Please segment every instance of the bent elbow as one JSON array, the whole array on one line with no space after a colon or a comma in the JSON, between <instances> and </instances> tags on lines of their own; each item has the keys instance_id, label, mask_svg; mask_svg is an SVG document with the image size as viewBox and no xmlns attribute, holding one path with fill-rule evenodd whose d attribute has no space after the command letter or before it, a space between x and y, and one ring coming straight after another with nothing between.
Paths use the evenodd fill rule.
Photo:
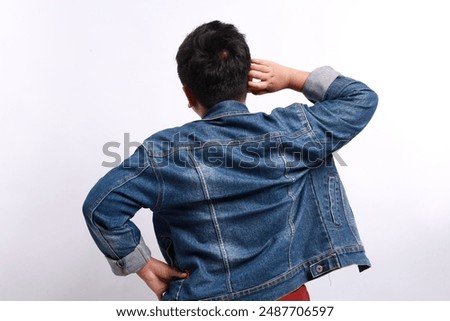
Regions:
<instances>
[{"instance_id":1,"label":"bent elbow","mask_svg":"<svg viewBox=\"0 0 450 321\"><path fill-rule=\"evenodd\" d=\"M86 221L90 220L92 216L92 212L90 210L90 203L88 202L88 198L86 198L82 205L82 212L84 217Z\"/></svg>"},{"instance_id":2,"label":"bent elbow","mask_svg":"<svg viewBox=\"0 0 450 321\"><path fill-rule=\"evenodd\" d=\"M363 91L363 93L360 97L359 103L358 104L360 108L361 113L361 117L360 120L364 122L364 126L369 122L376 110L378 105L378 96L376 92L368 88Z\"/></svg>"},{"instance_id":3,"label":"bent elbow","mask_svg":"<svg viewBox=\"0 0 450 321\"><path fill-rule=\"evenodd\" d=\"M82 205L82 212L85 220L90 230L94 223L94 217L95 199L92 194L92 190L87 196Z\"/></svg>"},{"instance_id":4,"label":"bent elbow","mask_svg":"<svg viewBox=\"0 0 450 321\"><path fill-rule=\"evenodd\" d=\"M370 93L368 98L369 102L369 107L375 111L378 105L378 99L379 101L378 95L375 91L371 90L370 89Z\"/></svg>"}]
</instances>

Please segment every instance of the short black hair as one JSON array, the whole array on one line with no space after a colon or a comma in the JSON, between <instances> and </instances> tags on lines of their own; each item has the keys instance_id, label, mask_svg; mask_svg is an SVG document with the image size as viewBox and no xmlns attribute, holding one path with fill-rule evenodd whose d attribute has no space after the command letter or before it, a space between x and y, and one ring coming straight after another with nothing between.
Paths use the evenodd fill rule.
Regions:
<instances>
[{"instance_id":1,"label":"short black hair","mask_svg":"<svg viewBox=\"0 0 450 321\"><path fill-rule=\"evenodd\" d=\"M207 109L224 100L245 100L247 92L248 73L250 68L251 60L250 51L245 39L245 35L239 32L235 26L218 21L212 21L198 27L188 35L180 46L176 58L178 66L178 75L183 85L189 88L199 102Z\"/></svg>"}]
</instances>

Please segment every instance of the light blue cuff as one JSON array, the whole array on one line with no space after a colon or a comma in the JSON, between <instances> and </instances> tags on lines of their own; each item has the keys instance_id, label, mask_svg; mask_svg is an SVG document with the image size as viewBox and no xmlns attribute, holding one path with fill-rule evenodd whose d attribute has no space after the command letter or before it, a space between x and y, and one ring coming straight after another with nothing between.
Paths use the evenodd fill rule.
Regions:
<instances>
[{"instance_id":1,"label":"light blue cuff","mask_svg":"<svg viewBox=\"0 0 450 321\"><path fill-rule=\"evenodd\" d=\"M114 260L110 258L106 257L107 260L111 267L114 274L118 275L123 276L138 272L151 258L151 252L141 237L140 243L136 246L135 250L123 258L119 260Z\"/></svg>"},{"instance_id":2,"label":"light blue cuff","mask_svg":"<svg viewBox=\"0 0 450 321\"><path fill-rule=\"evenodd\" d=\"M331 84L340 74L332 68L328 66L323 66L325 67L320 67L311 72L305 83L303 93L310 101L315 102L324 100L325 94Z\"/></svg>"}]
</instances>

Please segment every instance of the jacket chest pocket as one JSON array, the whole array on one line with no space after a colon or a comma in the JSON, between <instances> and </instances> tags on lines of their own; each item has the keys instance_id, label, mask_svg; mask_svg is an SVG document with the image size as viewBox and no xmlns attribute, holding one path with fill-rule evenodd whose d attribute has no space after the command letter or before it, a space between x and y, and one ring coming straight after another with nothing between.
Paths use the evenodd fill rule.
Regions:
<instances>
[{"instance_id":1,"label":"jacket chest pocket","mask_svg":"<svg viewBox=\"0 0 450 321\"><path fill-rule=\"evenodd\" d=\"M328 176L328 190L329 206L329 210L331 217L332 222L337 226L341 226L342 220L342 197L339 179L337 176Z\"/></svg>"}]
</instances>

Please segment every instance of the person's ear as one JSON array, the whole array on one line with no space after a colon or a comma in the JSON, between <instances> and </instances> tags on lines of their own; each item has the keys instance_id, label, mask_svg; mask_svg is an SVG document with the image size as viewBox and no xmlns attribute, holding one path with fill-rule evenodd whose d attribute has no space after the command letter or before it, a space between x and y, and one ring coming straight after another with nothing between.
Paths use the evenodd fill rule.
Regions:
<instances>
[{"instance_id":1,"label":"person's ear","mask_svg":"<svg viewBox=\"0 0 450 321\"><path fill-rule=\"evenodd\" d=\"M188 107L191 108L197 105L197 100L190 89L188 87L184 86L183 86L183 90L188 100Z\"/></svg>"}]
</instances>

